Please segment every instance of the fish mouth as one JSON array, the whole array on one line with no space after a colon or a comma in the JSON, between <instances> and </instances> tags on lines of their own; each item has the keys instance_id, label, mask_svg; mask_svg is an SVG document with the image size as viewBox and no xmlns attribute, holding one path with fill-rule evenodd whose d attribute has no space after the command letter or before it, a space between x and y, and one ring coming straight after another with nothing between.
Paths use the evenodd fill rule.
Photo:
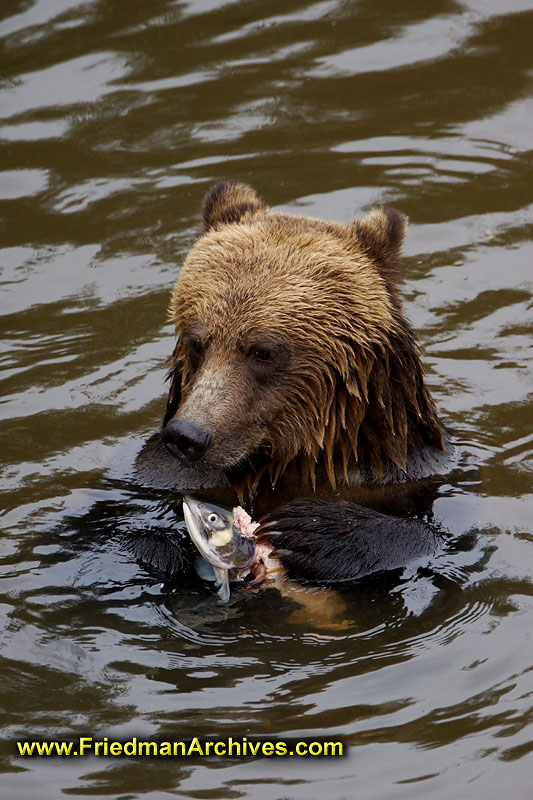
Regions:
<instances>
[{"instance_id":1,"label":"fish mouth","mask_svg":"<svg viewBox=\"0 0 533 800\"><path fill-rule=\"evenodd\" d=\"M202 522L199 510L199 501L189 496L183 497L183 511L186 524L191 536L198 547L204 549L207 544L207 537L205 528Z\"/></svg>"},{"instance_id":2,"label":"fish mouth","mask_svg":"<svg viewBox=\"0 0 533 800\"><path fill-rule=\"evenodd\" d=\"M229 569L224 561L218 557L215 551L210 545L207 531L201 517L200 510L202 503L194 498L186 495L183 499L183 511L185 520L191 539L206 561L216 568Z\"/></svg>"},{"instance_id":3,"label":"fish mouth","mask_svg":"<svg viewBox=\"0 0 533 800\"><path fill-rule=\"evenodd\" d=\"M196 528L199 518L199 511L198 506L199 504L197 500L190 496L183 496L183 506L184 514L187 524L191 524L192 528Z\"/></svg>"}]
</instances>

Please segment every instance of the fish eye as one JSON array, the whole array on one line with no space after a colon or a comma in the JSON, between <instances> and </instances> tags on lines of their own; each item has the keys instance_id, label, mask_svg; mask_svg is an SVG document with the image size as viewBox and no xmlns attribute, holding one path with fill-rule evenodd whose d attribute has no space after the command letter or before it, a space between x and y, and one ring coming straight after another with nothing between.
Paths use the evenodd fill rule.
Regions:
<instances>
[{"instance_id":1,"label":"fish eye","mask_svg":"<svg viewBox=\"0 0 533 800\"><path fill-rule=\"evenodd\" d=\"M208 515L207 519L210 524L215 525L219 520L219 515L214 512L212 512Z\"/></svg>"}]
</instances>

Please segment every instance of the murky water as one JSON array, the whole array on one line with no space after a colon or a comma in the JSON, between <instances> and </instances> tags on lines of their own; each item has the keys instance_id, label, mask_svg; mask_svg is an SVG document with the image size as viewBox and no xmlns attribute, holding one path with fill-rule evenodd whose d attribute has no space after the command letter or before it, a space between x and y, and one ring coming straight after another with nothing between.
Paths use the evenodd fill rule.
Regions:
<instances>
[{"instance_id":1,"label":"murky water","mask_svg":"<svg viewBox=\"0 0 533 800\"><path fill-rule=\"evenodd\" d=\"M533 5L525 0L362 2L151 1L4 0L0 10L0 212L2 284L2 535L0 549L2 798L112 797L299 798L530 798L533 740L533 608L531 287L533 182L532 129ZM201 196L221 177L251 182L272 206L343 221L378 204L393 204L410 215L405 288L406 310L419 332L432 391L463 446L461 461L434 504L434 516L455 534L477 533L433 575L374 582L345 594L346 626L340 631L321 629L275 591L238 600L223 612L198 583L177 588L135 562L117 531L149 528L169 513L160 494L140 493L125 477L136 447L160 422L164 404L164 364L174 341L165 317L170 286L196 229ZM343 737L349 752L344 759L224 760L25 759L14 757L15 739L78 737L181 739L194 736Z\"/></svg>"}]
</instances>

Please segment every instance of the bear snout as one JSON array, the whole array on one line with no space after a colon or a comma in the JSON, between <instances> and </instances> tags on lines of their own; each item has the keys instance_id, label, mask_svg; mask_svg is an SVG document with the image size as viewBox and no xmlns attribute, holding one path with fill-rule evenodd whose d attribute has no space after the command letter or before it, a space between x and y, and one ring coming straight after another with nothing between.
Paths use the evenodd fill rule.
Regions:
<instances>
[{"instance_id":1,"label":"bear snout","mask_svg":"<svg viewBox=\"0 0 533 800\"><path fill-rule=\"evenodd\" d=\"M199 460L204 455L211 443L212 437L208 431L203 430L185 419L174 419L163 429L163 439L166 446L170 453L175 457L187 462L194 462Z\"/></svg>"}]
</instances>

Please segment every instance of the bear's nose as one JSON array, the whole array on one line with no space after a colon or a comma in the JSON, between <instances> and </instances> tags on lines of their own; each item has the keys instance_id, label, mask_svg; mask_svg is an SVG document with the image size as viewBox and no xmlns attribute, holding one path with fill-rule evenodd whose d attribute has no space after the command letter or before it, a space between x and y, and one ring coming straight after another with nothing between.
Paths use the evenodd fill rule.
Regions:
<instances>
[{"instance_id":1,"label":"bear's nose","mask_svg":"<svg viewBox=\"0 0 533 800\"><path fill-rule=\"evenodd\" d=\"M202 430L186 420L172 420L165 428L163 432L163 439L167 448L172 455L182 460L193 462L199 460L204 454L211 442L212 436L207 432Z\"/></svg>"}]
</instances>

